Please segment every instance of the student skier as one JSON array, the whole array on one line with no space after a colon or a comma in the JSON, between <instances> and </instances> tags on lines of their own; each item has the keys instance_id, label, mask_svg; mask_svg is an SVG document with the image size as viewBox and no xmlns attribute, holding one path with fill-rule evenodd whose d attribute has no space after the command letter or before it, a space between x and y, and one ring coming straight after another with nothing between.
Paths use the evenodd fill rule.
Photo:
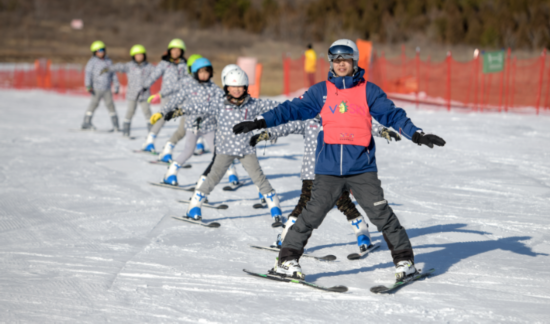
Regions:
<instances>
[{"instance_id":1,"label":"student skier","mask_svg":"<svg viewBox=\"0 0 550 324\"><path fill-rule=\"evenodd\" d=\"M213 67L209 60L195 54L190 56L188 63L193 62L190 69L193 79L180 89L178 93L162 108L162 115L167 119L171 119L176 115L180 115L182 110L180 107L186 104L192 105L196 102L209 105L218 101L224 94L223 90L211 81L213 74ZM187 115L185 124L186 132L184 151L178 155L175 161L172 161L163 179L163 183L178 186L177 173L181 167L191 156L198 138L202 136L206 139L213 152L213 156L212 161L203 174L197 183L197 188L203 182L210 171L215 159L215 149L214 138L217 125L215 116L193 113ZM228 170L229 182L235 185L239 184L238 176L233 163ZM237 65L232 64L225 67L222 71L222 84L225 85L224 79L228 72L234 69L240 69Z\"/></svg>"},{"instance_id":2,"label":"student skier","mask_svg":"<svg viewBox=\"0 0 550 324\"><path fill-rule=\"evenodd\" d=\"M98 40L93 42L90 48L92 55L85 68L85 85L88 92L93 96L85 114L82 126L82 130L96 130L91 121L92 121L93 115L99 104L100 100L104 100L111 117L111 121L113 126L113 131L119 131L119 125L118 118L114 104L111 91L111 87L114 83L114 91L117 95L119 91L119 82L115 72L101 73L104 69L112 66L112 61L106 54L106 47L104 43Z\"/></svg>"},{"instance_id":3,"label":"student skier","mask_svg":"<svg viewBox=\"0 0 550 324\"><path fill-rule=\"evenodd\" d=\"M175 95L171 99L162 109L162 114L165 116L176 109L179 106L192 105L196 102L202 105L211 105L216 103L219 97L223 97L223 91L211 81L213 74L213 67L209 60L205 58L199 58L192 64L191 69L193 80L184 87ZM192 112L186 115L185 123L186 135L184 139L184 146L183 150L174 161L172 161L163 180L167 184L177 185L177 172L180 168L193 154L199 136L203 136L210 147L214 148L214 139L216 127L216 119L214 115L208 115Z\"/></svg>"},{"instance_id":4,"label":"student skier","mask_svg":"<svg viewBox=\"0 0 550 324\"><path fill-rule=\"evenodd\" d=\"M186 215L195 220L202 220L201 207L205 197L214 189L235 159L239 159L244 168L248 173L254 183L265 197L272 216L274 227L282 225L282 214L276 193L265 176L260 166L253 147L249 144L252 134L235 135L232 131L233 126L242 121L258 116L262 113L268 111L280 103L274 101L251 98L247 91L248 87L248 78L245 72L240 69L233 69L225 77L224 96L219 98L215 105L202 105L198 102L183 107L185 113L197 113L215 115L218 126L216 134L216 156L212 168L205 181L196 188ZM153 122L163 117L162 113L152 114L151 121Z\"/></svg>"},{"instance_id":5,"label":"student skier","mask_svg":"<svg viewBox=\"0 0 550 324\"><path fill-rule=\"evenodd\" d=\"M318 135L322 127L320 117L316 116L315 118L303 121L295 121L280 125L269 129L269 132L263 131L259 134L252 136L250 145L254 146L261 141L266 141L270 139L287 136L291 134L299 134L303 135L304 141L304 154L302 163L301 174L302 186L300 198L294 209L290 214L283 232L277 236L277 241L270 247L280 248L288 230L296 221L303 209L311 198L311 191L315 177L314 171L315 167L315 153ZM337 209L344 214L352 227L355 233L360 253L366 252L371 245L371 240L368 225L351 200L349 191L345 190L336 202ZM400 136L396 133L378 124L372 124L372 132L373 136L386 138L389 144L391 139L400 140Z\"/></svg>"},{"instance_id":6,"label":"student skier","mask_svg":"<svg viewBox=\"0 0 550 324\"><path fill-rule=\"evenodd\" d=\"M163 147L163 149L158 156L158 160L163 162L170 163L172 162L172 154L176 144L185 136L186 132L186 118L180 118L180 122L177 129ZM165 104L160 108L165 110L164 106L169 103L172 98L180 92L185 90L189 85L192 82L193 78L184 78L180 80L178 90L169 99L165 100ZM191 54L187 60L188 74L191 75L191 65L198 59L203 57L198 54Z\"/></svg>"},{"instance_id":7,"label":"student skier","mask_svg":"<svg viewBox=\"0 0 550 324\"><path fill-rule=\"evenodd\" d=\"M424 144L433 149L433 145L443 146L446 141L435 135L426 135L410 121L403 109L396 108L394 104L379 87L363 79L364 70L357 66L359 54L356 44L352 40L342 39L333 43L328 50L330 69L327 81L316 84L304 94L303 98L285 102L273 110L263 114L252 121L243 122L235 126L233 130L237 134L246 133L256 129L276 126L292 120L306 120L321 115L323 131L319 133L316 152L315 177L312 190L312 196L295 224L291 226L282 244L277 263L271 272L283 276L288 276L301 279L305 278L298 261L302 254L313 229L317 228L341 195L343 190L353 190L354 196L371 221L382 234L389 247L395 266L396 279L401 280L416 273L413 250L407 234L384 197L377 171L375 156L375 143L372 137L371 129L372 117L385 127L392 127L418 145Z\"/></svg>"},{"instance_id":8,"label":"student skier","mask_svg":"<svg viewBox=\"0 0 550 324\"><path fill-rule=\"evenodd\" d=\"M150 90L142 91L144 81L148 78L155 68L154 66L147 61L146 50L144 46L136 44L130 50L131 61L124 63L118 63L104 70L106 72L119 72L127 74L128 84L126 95L127 105L127 110L123 125L123 136L130 137L131 122L138 104L141 106L143 114L147 122L147 129L150 130L152 125L148 122L151 116L150 106L146 99L150 96Z\"/></svg>"},{"instance_id":9,"label":"student skier","mask_svg":"<svg viewBox=\"0 0 550 324\"><path fill-rule=\"evenodd\" d=\"M177 92L180 88L182 79L189 78L184 54L186 49L184 42L180 39L173 39L168 45L167 53L163 55L161 60L144 84L144 90L149 89L162 75L162 84L160 92L149 97L148 102L158 99L160 99L162 105L166 102L169 97ZM146 140L142 147L142 151L155 152L154 142L164 123L164 120L161 121L151 128ZM169 142L177 142L186 135L183 128L183 134L177 132L172 136L177 140Z\"/></svg>"}]
</instances>

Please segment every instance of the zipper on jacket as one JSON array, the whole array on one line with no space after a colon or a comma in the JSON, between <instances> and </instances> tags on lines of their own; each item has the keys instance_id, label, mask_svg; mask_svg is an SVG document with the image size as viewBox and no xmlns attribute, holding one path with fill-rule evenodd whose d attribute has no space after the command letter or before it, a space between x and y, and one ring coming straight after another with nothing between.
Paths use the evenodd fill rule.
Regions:
<instances>
[{"instance_id":1,"label":"zipper on jacket","mask_svg":"<svg viewBox=\"0 0 550 324\"><path fill-rule=\"evenodd\" d=\"M343 83L344 89L346 89L345 80L345 76L343 79Z\"/></svg>"},{"instance_id":2,"label":"zipper on jacket","mask_svg":"<svg viewBox=\"0 0 550 324\"><path fill-rule=\"evenodd\" d=\"M343 144L341 144L341 157L340 155L341 161L340 165L341 177L343 174Z\"/></svg>"}]
</instances>

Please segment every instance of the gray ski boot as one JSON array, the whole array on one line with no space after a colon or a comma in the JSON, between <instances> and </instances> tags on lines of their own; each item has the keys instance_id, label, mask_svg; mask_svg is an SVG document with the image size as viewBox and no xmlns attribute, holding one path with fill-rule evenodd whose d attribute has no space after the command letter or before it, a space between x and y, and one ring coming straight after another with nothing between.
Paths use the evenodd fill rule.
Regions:
<instances>
[{"instance_id":1,"label":"gray ski boot","mask_svg":"<svg viewBox=\"0 0 550 324\"><path fill-rule=\"evenodd\" d=\"M113 126L113 131L115 132L119 132L120 130L119 126L118 117L117 115L113 115L112 117L111 115L111 118Z\"/></svg>"},{"instance_id":2,"label":"gray ski boot","mask_svg":"<svg viewBox=\"0 0 550 324\"><path fill-rule=\"evenodd\" d=\"M93 115L90 115L86 114L84 118L84 120L81 129L84 130L94 130L96 129L91 122L92 118Z\"/></svg>"},{"instance_id":3,"label":"gray ski boot","mask_svg":"<svg viewBox=\"0 0 550 324\"><path fill-rule=\"evenodd\" d=\"M123 124L123 136L128 137L130 137L130 124L131 126L130 122L126 122L126 120Z\"/></svg>"}]
</instances>

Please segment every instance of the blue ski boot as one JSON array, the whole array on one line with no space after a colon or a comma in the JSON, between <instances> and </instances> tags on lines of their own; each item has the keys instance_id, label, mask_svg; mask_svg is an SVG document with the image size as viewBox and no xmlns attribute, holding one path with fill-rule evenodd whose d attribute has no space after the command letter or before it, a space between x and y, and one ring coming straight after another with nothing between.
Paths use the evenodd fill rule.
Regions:
<instances>
[{"instance_id":1,"label":"blue ski boot","mask_svg":"<svg viewBox=\"0 0 550 324\"><path fill-rule=\"evenodd\" d=\"M188 210L186 214L187 216L188 217L194 220L202 220L202 216L201 209L202 204L205 200L206 199L206 195L198 191L195 191L190 202Z\"/></svg>"},{"instance_id":2,"label":"blue ski boot","mask_svg":"<svg viewBox=\"0 0 550 324\"><path fill-rule=\"evenodd\" d=\"M267 203L268 207L270 210L273 221L272 227L278 227L283 225L282 220L282 212L280 206L279 199L274 189L273 191L266 195L265 196Z\"/></svg>"},{"instance_id":3,"label":"blue ski boot","mask_svg":"<svg viewBox=\"0 0 550 324\"><path fill-rule=\"evenodd\" d=\"M159 156L158 160L162 162L164 162L168 163L172 162L172 153L175 146L173 143L169 142L167 142L164 147L163 150Z\"/></svg>"},{"instance_id":4,"label":"blue ski boot","mask_svg":"<svg viewBox=\"0 0 550 324\"><path fill-rule=\"evenodd\" d=\"M156 135L153 133L149 133L145 142L142 147L142 150L146 152L155 152L155 149L154 142L156 138Z\"/></svg>"},{"instance_id":5,"label":"blue ski boot","mask_svg":"<svg viewBox=\"0 0 550 324\"><path fill-rule=\"evenodd\" d=\"M178 171L181 167L178 163L174 161L170 165L163 179L164 184L169 184L175 186L179 185L178 184L177 177L177 173Z\"/></svg>"},{"instance_id":6,"label":"blue ski boot","mask_svg":"<svg viewBox=\"0 0 550 324\"><path fill-rule=\"evenodd\" d=\"M362 253L368 250L372 243L371 242L370 234L368 229L368 225L364 219L362 215L358 217L348 221L353 228L356 235L360 253Z\"/></svg>"}]
</instances>

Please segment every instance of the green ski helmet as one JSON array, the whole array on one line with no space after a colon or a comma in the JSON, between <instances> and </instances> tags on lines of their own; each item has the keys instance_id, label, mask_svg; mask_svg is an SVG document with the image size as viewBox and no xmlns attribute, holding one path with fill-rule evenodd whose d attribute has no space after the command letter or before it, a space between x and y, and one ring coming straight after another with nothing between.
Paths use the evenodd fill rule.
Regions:
<instances>
[{"instance_id":1,"label":"green ski helmet","mask_svg":"<svg viewBox=\"0 0 550 324\"><path fill-rule=\"evenodd\" d=\"M191 68L192 64L198 59L203 57L199 54L193 54L188 58L187 63L189 73L191 73Z\"/></svg>"},{"instance_id":2,"label":"green ski helmet","mask_svg":"<svg viewBox=\"0 0 550 324\"><path fill-rule=\"evenodd\" d=\"M90 49L93 52L95 52L101 49L105 49L106 47L104 43L102 41L98 40L92 43Z\"/></svg>"},{"instance_id":3,"label":"green ski helmet","mask_svg":"<svg viewBox=\"0 0 550 324\"><path fill-rule=\"evenodd\" d=\"M168 49L174 48L178 48L185 52L186 48L186 47L183 41L184 40L178 39L177 38L172 40L171 40L169 44L168 45Z\"/></svg>"},{"instance_id":4,"label":"green ski helmet","mask_svg":"<svg viewBox=\"0 0 550 324\"><path fill-rule=\"evenodd\" d=\"M146 50L144 46L139 44L133 45L130 51L130 56L133 56L137 54L146 54Z\"/></svg>"}]
</instances>

